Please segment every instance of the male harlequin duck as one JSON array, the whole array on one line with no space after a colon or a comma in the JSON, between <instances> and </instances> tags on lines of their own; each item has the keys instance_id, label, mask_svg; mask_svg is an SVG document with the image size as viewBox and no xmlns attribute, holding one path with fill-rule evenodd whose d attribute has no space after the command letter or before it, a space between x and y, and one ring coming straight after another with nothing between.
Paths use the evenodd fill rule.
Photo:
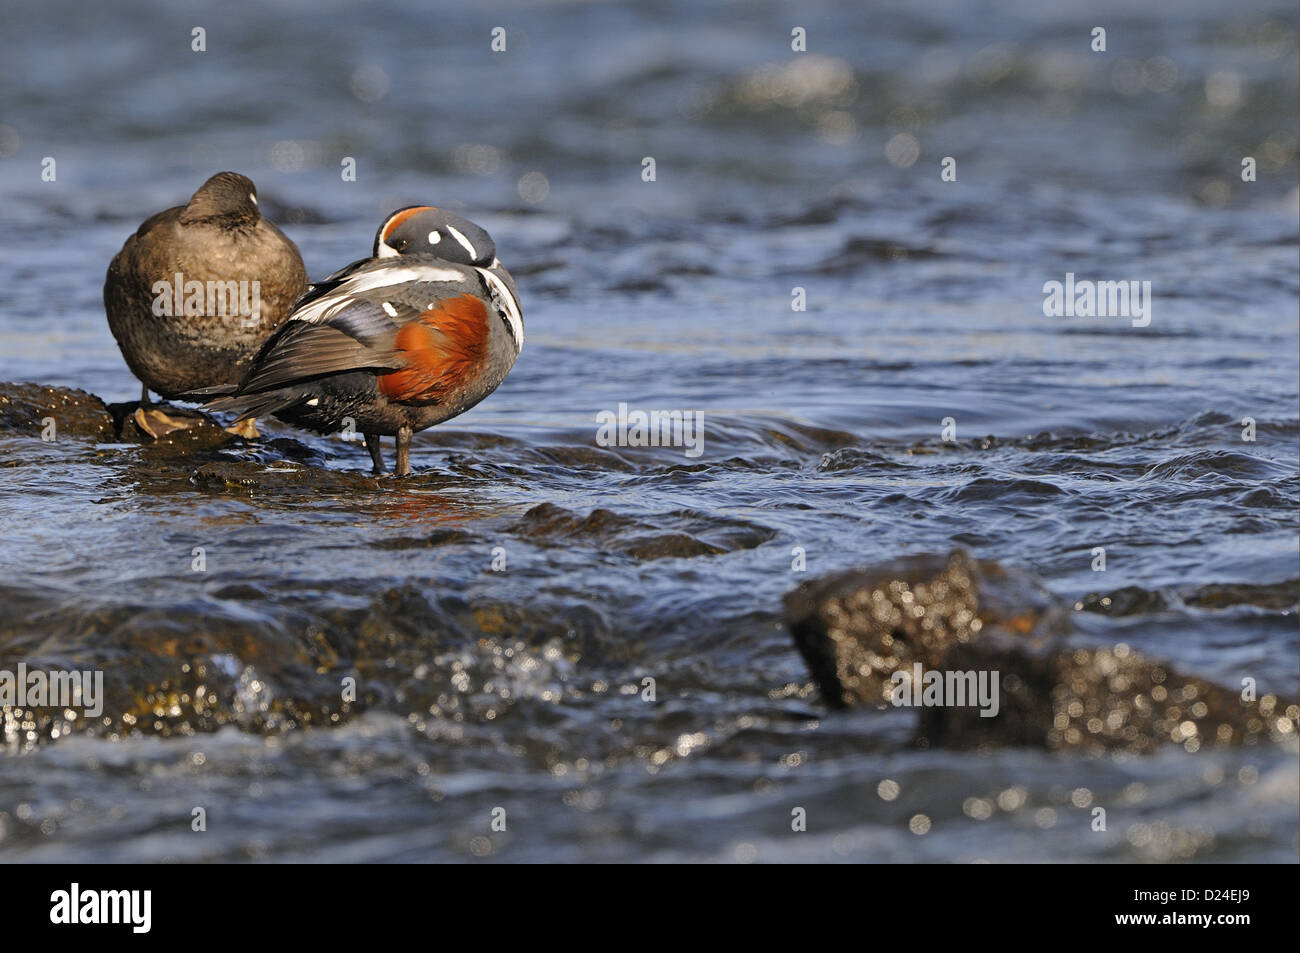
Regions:
<instances>
[{"instance_id":1,"label":"male harlequin duck","mask_svg":"<svg viewBox=\"0 0 1300 953\"><path fill-rule=\"evenodd\" d=\"M236 384L244 375L252 356L289 314L295 301L307 288L307 275L297 247L275 226L260 216L254 183L243 175L224 171L213 176L197 190L186 205L170 208L148 218L126 242L109 267L103 293L110 328L131 371L143 382L142 404L147 405L150 388L167 398L177 398L205 387Z\"/></svg>"},{"instance_id":2,"label":"male harlequin duck","mask_svg":"<svg viewBox=\"0 0 1300 953\"><path fill-rule=\"evenodd\" d=\"M207 409L236 411L240 420L269 413L291 424L322 433L338 432L349 424L363 434L377 473L384 471L380 435L396 436L398 477L410 474L409 447L412 434L467 411L498 387L515 362L524 341L522 313L513 279L497 259L494 243L486 231L466 219L435 207L415 206L394 211L376 232L372 257L354 263L311 286L282 327L263 345L235 392L208 403Z\"/></svg>"}]
</instances>

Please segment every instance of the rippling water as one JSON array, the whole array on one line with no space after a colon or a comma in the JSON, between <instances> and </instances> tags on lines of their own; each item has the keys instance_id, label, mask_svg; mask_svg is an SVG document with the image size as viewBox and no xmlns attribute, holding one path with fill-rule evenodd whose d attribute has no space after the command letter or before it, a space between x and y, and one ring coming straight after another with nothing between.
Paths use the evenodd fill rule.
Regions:
<instances>
[{"instance_id":1,"label":"rippling water","mask_svg":"<svg viewBox=\"0 0 1300 953\"><path fill-rule=\"evenodd\" d=\"M377 222L396 206L424 201L460 209L489 229L521 289L529 341L505 385L468 415L416 437L411 480L370 479L361 447L268 423L261 443L97 444L0 428L0 665L103 666L110 686L112 724L66 737L10 730L0 762L0 852L6 859L543 860L1294 860L1298 849L1296 745L1095 759L1013 749L981 754L908 748L908 712L827 713L781 621L780 597L809 575L955 547L1034 572L1070 607L1080 644L1123 642L1210 680L1297 696L1297 333L1297 11L1288 3L1063 6L1012 2L990 16L958 3L888 4L866 16L834 4L524 4L436 13L408 3L386 14L330 2L265 4L221 17L143 1L90 9L58 2L0 12L0 380L73 386L119 402L139 392L110 338L99 299L104 268L136 224L224 167L248 173L316 277L366 253ZM1065 277L1152 282L1152 320L1043 317L1043 283ZM598 446L596 414L619 406L703 412L704 451ZM1109 831L1091 831L1090 805L1108 807ZM1107 26L1108 52L1088 50L1094 25ZM357 679L358 702L340 706L340 681ZM808 29L808 53L789 51L795 25ZM808 832L790 833L794 806L807 808ZM507 26L507 52L488 49L495 25ZM208 810L208 832L190 833L194 807ZM207 52L190 50L192 27L206 26ZM940 181L942 157L957 159L957 182ZM1258 181L1240 181L1245 155L1257 159ZM40 181L45 156L57 160L57 181Z\"/></svg>"}]
</instances>

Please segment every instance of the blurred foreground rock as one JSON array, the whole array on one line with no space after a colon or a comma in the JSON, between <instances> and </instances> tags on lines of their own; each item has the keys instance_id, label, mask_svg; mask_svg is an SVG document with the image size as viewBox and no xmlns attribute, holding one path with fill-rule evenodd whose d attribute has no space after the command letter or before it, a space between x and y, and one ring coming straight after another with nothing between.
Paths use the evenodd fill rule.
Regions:
<instances>
[{"instance_id":1,"label":"blurred foreground rock","mask_svg":"<svg viewBox=\"0 0 1300 953\"><path fill-rule=\"evenodd\" d=\"M1062 749L1150 751L1165 744L1179 744L1191 752L1207 746L1280 740L1295 732L1300 706L1268 694L1246 701L1240 691L1181 674L1122 645L1109 648L1078 648L1065 645L1066 615L1032 577L957 552L947 557L912 557L881 569L853 570L803 584L785 597L787 624L826 702L833 707L894 705L896 698L919 709L916 744L963 748L1014 745ZM970 690L959 705L937 689L927 702L923 687L940 681ZM981 673L996 697L992 704L976 705L974 676L961 679L957 673Z\"/></svg>"}]
</instances>

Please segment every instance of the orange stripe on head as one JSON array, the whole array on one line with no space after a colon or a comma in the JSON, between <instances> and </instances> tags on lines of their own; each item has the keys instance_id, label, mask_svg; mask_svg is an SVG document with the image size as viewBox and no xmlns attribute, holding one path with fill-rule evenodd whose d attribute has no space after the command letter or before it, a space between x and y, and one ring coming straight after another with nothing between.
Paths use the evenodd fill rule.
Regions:
<instances>
[{"instance_id":1,"label":"orange stripe on head","mask_svg":"<svg viewBox=\"0 0 1300 953\"><path fill-rule=\"evenodd\" d=\"M391 232L413 215L425 211L431 210L436 207L424 206L417 206L402 210L394 214L384 226L381 235L381 241L386 242Z\"/></svg>"},{"instance_id":2,"label":"orange stripe on head","mask_svg":"<svg viewBox=\"0 0 1300 953\"><path fill-rule=\"evenodd\" d=\"M378 390L391 400L410 403L425 403L438 400L462 383L486 355L488 332L488 314L484 302L473 295L466 294L441 301L399 329L394 346L406 363L400 370L378 377Z\"/></svg>"}]
</instances>

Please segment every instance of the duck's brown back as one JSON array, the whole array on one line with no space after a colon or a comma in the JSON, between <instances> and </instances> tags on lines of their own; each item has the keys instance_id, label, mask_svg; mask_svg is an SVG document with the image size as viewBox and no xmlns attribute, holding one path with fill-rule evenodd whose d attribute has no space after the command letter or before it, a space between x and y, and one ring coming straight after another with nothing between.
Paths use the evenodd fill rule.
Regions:
<instances>
[{"instance_id":1,"label":"duck's brown back","mask_svg":"<svg viewBox=\"0 0 1300 953\"><path fill-rule=\"evenodd\" d=\"M287 317L295 300L307 288L307 275L296 245L271 223L261 218L246 226L232 228L209 222L181 223L182 205L151 216L126 242L109 267L104 288L104 300L110 328L131 371L152 390L172 399L201 388L238 383L255 351Z\"/></svg>"}]
</instances>

